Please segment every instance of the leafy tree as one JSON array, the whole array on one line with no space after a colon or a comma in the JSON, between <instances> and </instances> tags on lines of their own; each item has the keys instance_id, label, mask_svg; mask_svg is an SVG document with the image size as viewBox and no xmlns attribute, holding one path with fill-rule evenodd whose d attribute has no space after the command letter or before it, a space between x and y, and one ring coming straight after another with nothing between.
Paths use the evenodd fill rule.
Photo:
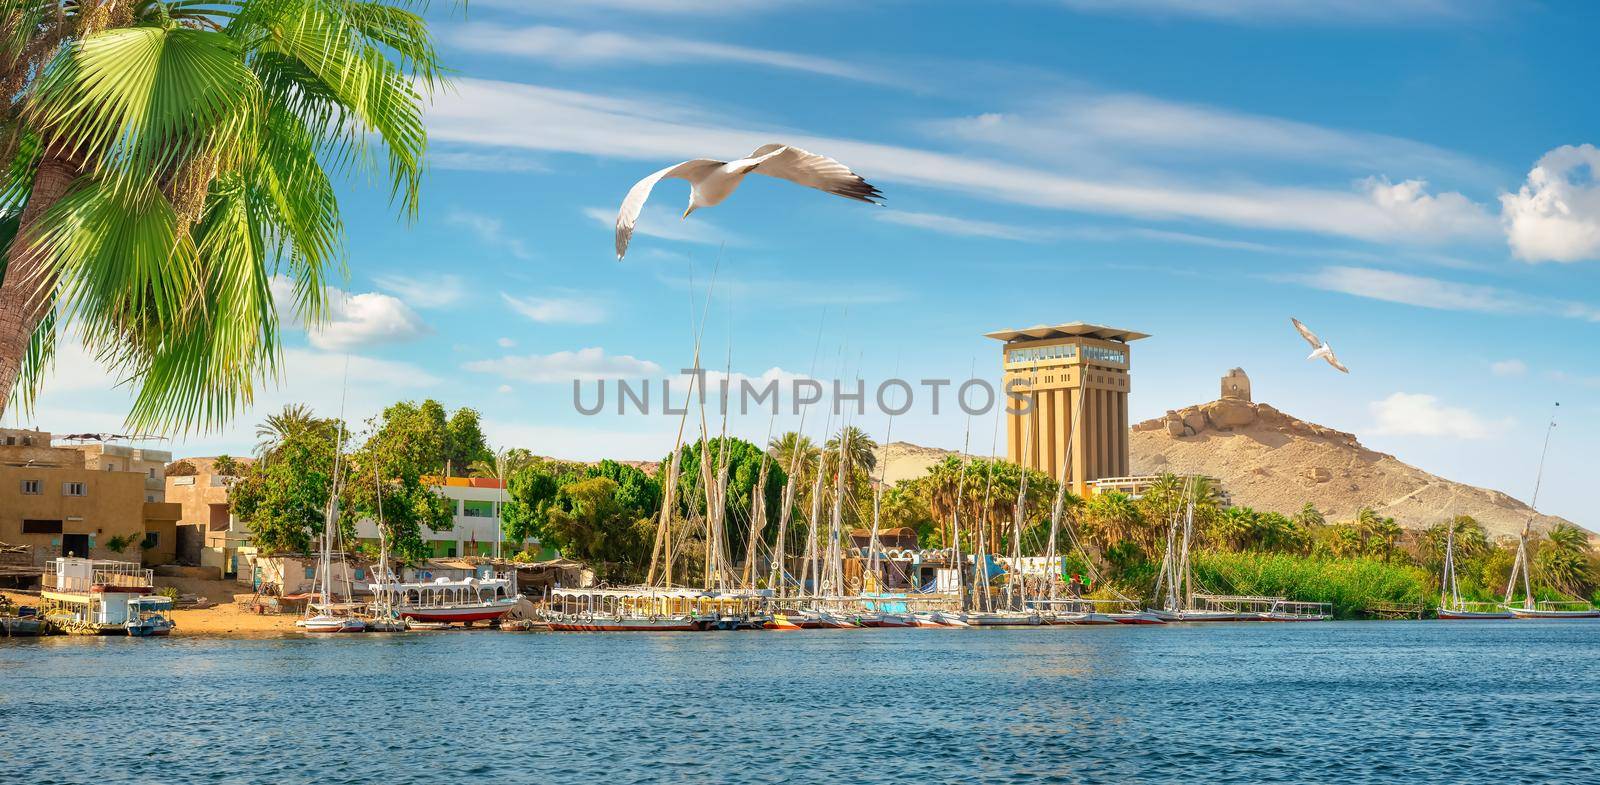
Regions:
<instances>
[{"instance_id":1,"label":"leafy tree","mask_svg":"<svg viewBox=\"0 0 1600 785\"><path fill-rule=\"evenodd\" d=\"M563 486L588 478L588 468L581 464L543 459L535 459L510 476L507 485L509 500L502 506L502 520L506 539L519 543L528 539L549 540L549 514Z\"/></svg>"},{"instance_id":2,"label":"leafy tree","mask_svg":"<svg viewBox=\"0 0 1600 785\"><path fill-rule=\"evenodd\" d=\"M1535 574L1541 582L1558 591L1569 596L1585 596L1595 584L1589 569L1590 547L1587 534L1569 523L1559 523L1546 532L1538 546L1534 561Z\"/></svg>"},{"instance_id":3,"label":"leafy tree","mask_svg":"<svg viewBox=\"0 0 1600 785\"><path fill-rule=\"evenodd\" d=\"M1137 506L1128 495L1112 491L1096 495L1089 500L1084 509L1084 520L1088 535L1105 550L1132 544L1137 549L1144 538L1144 520Z\"/></svg>"},{"instance_id":4,"label":"leafy tree","mask_svg":"<svg viewBox=\"0 0 1600 785\"><path fill-rule=\"evenodd\" d=\"M424 95L440 83L441 68L423 19L399 3L320 0L0 0L0 210L6 267L0 287L0 415L13 402L31 406L55 351L57 328L70 323L91 353L136 387L129 427L154 430L217 426L251 401L256 381L274 370L281 350L271 285L276 274L291 282L295 308L310 322L325 319L328 278L342 267L344 238L333 178L383 179L406 216L416 215L426 136L422 118Z\"/></svg>"},{"instance_id":5,"label":"leafy tree","mask_svg":"<svg viewBox=\"0 0 1600 785\"><path fill-rule=\"evenodd\" d=\"M488 446L481 428L480 415L475 409L462 407L453 413L446 424L445 457L452 476L468 474L474 464L494 461L495 456Z\"/></svg>"},{"instance_id":6,"label":"leafy tree","mask_svg":"<svg viewBox=\"0 0 1600 785\"><path fill-rule=\"evenodd\" d=\"M560 489L558 503L550 508L548 528L551 541L566 555L580 559L593 567L601 580L636 580L648 558L654 526L650 519L637 517L618 500L619 485L609 477L597 476L566 485Z\"/></svg>"},{"instance_id":7,"label":"leafy tree","mask_svg":"<svg viewBox=\"0 0 1600 785\"><path fill-rule=\"evenodd\" d=\"M433 490L431 483L425 481L437 468L429 439L430 419L403 405L387 408L379 421L368 421L374 431L362 447L349 458L347 475L342 489L341 512L352 520L367 519L381 522L393 557L402 561L417 562L431 555L421 528L446 532L453 528L455 502Z\"/></svg>"},{"instance_id":8,"label":"leafy tree","mask_svg":"<svg viewBox=\"0 0 1600 785\"><path fill-rule=\"evenodd\" d=\"M1293 519L1294 523L1307 530L1318 528L1326 525L1326 519L1322 512L1311 502L1306 502L1300 510L1294 514Z\"/></svg>"},{"instance_id":9,"label":"leafy tree","mask_svg":"<svg viewBox=\"0 0 1600 785\"><path fill-rule=\"evenodd\" d=\"M255 463L243 469L229 489L230 510L251 530L254 545L264 553L308 553L314 538L322 534L332 485L335 457L343 446L339 441L341 430L337 420L316 418L308 415L303 426L286 430L265 449Z\"/></svg>"},{"instance_id":10,"label":"leafy tree","mask_svg":"<svg viewBox=\"0 0 1600 785\"><path fill-rule=\"evenodd\" d=\"M471 476L507 480L517 471L535 461L536 457L528 450L521 448L511 448L492 455L491 459L481 459L473 461L468 468Z\"/></svg>"},{"instance_id":11,"label":"leafy tree","mask_svg":"<svg viewBox=\"0 0 1600 785\"><path fill-rule=\"evenodd\" d=\"M725 449L728 457L728 478L724 520L724 543L742 543L747 538L752 499L765 455L756 444L732 437L707 439L707 461L714 482ZM701 444L697 441L682 446L680 452L680 472L676 497L679 508L678 513L684 517L708 517L701 473ZM766 513L770 531L762 534L770 539L777 525L786 475L781 466L769 465L765 494ZM670 463L671 455L662 460L663 471ZM831 493L831 488L824 488L824 493Z\"/></svg>"}]
</instances>

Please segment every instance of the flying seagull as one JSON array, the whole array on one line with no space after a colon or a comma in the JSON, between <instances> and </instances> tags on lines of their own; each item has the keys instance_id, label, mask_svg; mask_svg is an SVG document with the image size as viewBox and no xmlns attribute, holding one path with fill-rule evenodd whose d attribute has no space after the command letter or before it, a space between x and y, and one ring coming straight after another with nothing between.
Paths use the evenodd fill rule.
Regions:
<instances>
[{"instance_id":1,"label":"flying seagull","mask_svg":"<svg viewBox=\"0 0 1600 785\"><path fill-rule=\"evenodd\" d=\"M1296 318L1290 318L1299 333L1314 349L1306 359L1310 360L1320 358L1326 360L1331 366L1340 371L1348 374L1349 370L1339 361L1329 345Z\"/></svg>"},{"instance_id":2,"label":"flying seagull","mask_svg":"<svg viewBox=\"0 0 1600 785\"><path fill-rule=\"evenodd\" d=\"M690 200L684 218L699 208L719 205L734 191L746 175L752 172L782 179L844 197L873 204L881 204L882 192L836 160L795 147L779 144L765 144L742 159L729 162L707 159L694 159L658 171L641 180L630 189L621 205L616 224L615 242L618 260L622 261L641 210L655 184L663 178L682 178L691 184Z\"/></svg>"}]
</instances>

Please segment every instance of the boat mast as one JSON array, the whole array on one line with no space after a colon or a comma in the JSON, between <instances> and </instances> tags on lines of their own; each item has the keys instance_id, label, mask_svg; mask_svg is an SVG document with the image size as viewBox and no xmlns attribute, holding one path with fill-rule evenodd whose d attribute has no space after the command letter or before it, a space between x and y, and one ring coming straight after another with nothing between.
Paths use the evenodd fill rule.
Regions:
<instances>
[{"instance_id":1,"label":"boat mast","mask_svg":"<svg viewBox=\"0 0 1600 785\"><path fill-rule=\"evenodd\" d=\"M787 571L786 556L786 540L791 519L796 488L796 474L803 461L800 439L804 432L805 421L811 407L810 402L800 412L799 426L794 432L796 437L788 464L778 530L774 546L774 562L769 580L769 588L774 588L778 599L786 596ZM813 377L820 352L823 330L826 323L826 309L819 323L813 356L807 378Z\"/></svg>"},{"instance_id":2,"label":"boat mast","mask_svg":"<svg viewBox=\"0 0 1600 785\"><path fill-rule=\"evenodd\" d=\"M1460 609L1460 599L1456 584L1453 554L1453 537L1455 525L1454 521L1450 521L1446 523L1447 529L1447 538L1443 569L1443 584L1441 588L1441 594L1440 605L1452 609Z\"/></svg>"},{"instance_id":3,"label":"boat mast","mask_svg":"<svg viewBox=\"0 0 1600 785\"><path fill-rule=\"evenodd\" d=\"M1554 404L1544 439L1537 471L1535 485L1529 507L1529 513L1519 539L1518 549L1505 596L1508 605L1520 570L1524 588L1524 608L1530 610L1536 607L1531 589L1530 568L1527 562L1527 553L1526 546L1532 523L1537 514L1537 502L1542 482L1542 477L1551 436L1556 424L1555 415L1559 408L1559 402Z\"/></svg>"},{"instance_id":4,"label":"boat mast","mask_svg":"<svg viewBox=\"0 0 1600 785\"><path fill-rule=\"evenodd\" d=\"M975 598L979 603L979 611L992 611L992 601L989 590L988 560L989 548L988 537L991 520L989 505L993 486L994 468L997 461L997 446L1002 412L997 412L993 432L990 458L988 463L984 490L979 509L979 519L976 524L977 530L974 578L974 591L982 590Z\"/></svg>"},{"instance_id":5,"label":"boat mast","mask_svg":"<svg viewBox=\"0 0 1600 785\"><path fill-rule=\"evenodd\" d=\"M952 507L951 534L952 565L956 571L957 605L959 611L964 612L968 609L968 599L966 589L964 571L964 558L961 548L960 511L964 501L964 489L967 470L971 464L969 458L971 427L971 415L967 414L961 458L962 464L955 497Z\"/></svg>"},{"instance_id":6,"label":"boat mast","mask_svg":"<svg viewBox=\"0 0 1600 785\"><path fill-rule=\"evenodd\" d=\"M1007 574L1006 601L1008 609L1021 610L1020 606L1014 607L1024 600L1024 587L1021 582L1021 545L1024 517L1026 513L1026 496L1028 484L1028 470L1025 464L1026 458L1030 453L1033 422L1030 415L1029 426L1025 434L1022 453L1023 461L1018 463L1019 475L1019 483L1013 518L1013 533L1011 547L1011 564Z\"/></svg>"}]
</instances>

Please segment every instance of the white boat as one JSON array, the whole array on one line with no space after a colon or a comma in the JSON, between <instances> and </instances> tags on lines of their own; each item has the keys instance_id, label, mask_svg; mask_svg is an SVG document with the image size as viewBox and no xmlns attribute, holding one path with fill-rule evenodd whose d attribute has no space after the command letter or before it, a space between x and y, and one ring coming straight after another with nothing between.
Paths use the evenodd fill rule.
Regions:
<instances>
[{"instance_id":1,"label":"white boat","mask_svg":"<svg viewBox=\"0 0 1600 785\"><path fill-rule=\"evenodd\" d=\"M401 582L390 579L368 585L374 594L390 597L390 613L405 620L459 624L500 619L512 610L518 600L513 577L488 572L482 576L474 576L453 580L442 576L430 581Z\"/></svg>"},{"instance_id":2,"label":"white boat","mask_svg":"<svg viewBox=\"0 0 1600 785\"><path fill-rule=\"evenodd\" d=\"M1581 619L1600 618L1600 610L1587 603L1572 602L1570 603L1539 603L1533 607L1519 606L1506 606L1509 613L1518 619Z\"/></svg>"},{"instance_id":3,"label":"white boat","mask_svg":"<svg viewBox=\"0 0 1600 785\"><path fill-rule=\"evenodd\" d=\"M1244 614L1232 611L1222 610L1190 609L1150 609L1145 612L1165 622L1172 623L1224 622L1233 622L1257 620L1252 614Z\"/></svg>"},{"instance_id":4,"label":"white boat","mask_svg":"<svg viewBox=\"0 0 1600 785\"><path fill-rule=\"evenodd\" d=\"M1470 610L1462 608L1451 608L1441 607L1438 612L1438 618L1442 620L1502 620L1515 618L1512 612L1504 610Z\"/></svg>"},{"instance_id":5,"label":"white boat","mask_svg":"<svg viewBox=\"0 0 1600 785\"><path fill-rule=\"evenodd\" d=\"M1274 622L1291 622L1326 621L1332 619L1331 606L1324 603L1302 602L1278 599L1266 610L1256 614L1259 620Z\"/></svg>"},{"instance_id":6,"label":"white boat","mask_svg":"<svg viewBox=\"0 0 1600 785\"><path fill-rule=\"evenodd\" d=\"M318 615L296 621L296 626L308 633L357 633L366 631L366 624L361 618L350 616L337 616L325 614Z\"/></svg>"},{"instance_id":7,"label":"white boat","mask_svg":"<svg viewBox=\"0 0 1600 785\"><path fill-rule=\"evenodd\" d=\"M1440 604L1437 615L1440 620L1504 620L1514 618L1510 612L1502 608L1486 603L1474 603L1464 602L1461 597L1455 571L1454 537L1455 523L1446 523L1447 537L1442 576Z\"/></svg>"},{"instance_id":8,"label":"white boat","mask_svg":"<svg viewBox=\"0 0 1600 785\"><path fill-rule=\"evenodd\" d=\"M1167 623L1162 617L1150 611L1142 610L1133 610L1105 614L1115 622L1120 624L1143 625L1157 625Z\"/></svg>"},{"instance_id":9,"label":"white boat","mask_svg":"<svg viewBox=\"0 0 1600 785\"><path fill-rule=\"evenodd\" d=\"M992 612L974 612L966 614L966 621L969 626L1039 626L1042 622L1039 612L1023 611L994 611Z\"/></svg>"}]
</instances>

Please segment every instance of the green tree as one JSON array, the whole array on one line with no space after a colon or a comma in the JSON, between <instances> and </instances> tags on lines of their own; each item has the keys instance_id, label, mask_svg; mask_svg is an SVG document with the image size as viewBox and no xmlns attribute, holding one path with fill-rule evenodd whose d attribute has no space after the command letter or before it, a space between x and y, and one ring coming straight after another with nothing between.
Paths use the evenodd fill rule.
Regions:
<instances>
[{"instance_id":1,"label":"green tree","mask_svg":"<svg viewBox=\"0 0 1600 785\"><path fill-rule=\"evenodd\" d=\"M294 308L311 323L326 318L328 278L342 270L344 237L333 178L384 179L405 216L416 215L426 136L422 118L424 96L440 83L441 68L424 21L402 4L325 0L0 0L0 212L5 268L0 286L0 414L14 402L30 408L55 350L58 327L70 324L90 353L135 386L128 424L136 429L183 430L220 424L252 401L256 381L276 370L281 348L271 282L279 274L291 284Z\"/></svg>"},{"instance_id":2,"label":"green tree","mask_svg":"<svg viewBox=\"0 0 1600 785\"><path fill-rule=\"evenodd\" d=\"M1559 523L1547 531L1539 544L1534 560L1535 574L1542 583L1568 596L1585 596L1596 585L1589 571L1590 547L1587 534L1582 530L1568 523Z\"/></svg>"},{"instance_id":3,"label":"green tree","mask_svg":"<svg viewBox=\"0 0 1600 785\"><path fill-rule=\"evenodd\" d=\"M1303 529L1310 530L1326 525L1326 519L1322 512L1311 502L1306 502L1300 510L1294 514L1292 520Z\"/></svg>"},{"instance_id":4,"label":"green tree","mask_svg":"<svg viewBox=\"0 0 1600 785\"><path fill-rule=\"evenodd\" d=\"M474 464L493 461L495 456L488 446L482 430L479 413L473 409L464 407L456 410L450 417L445 427L445 457L451 476L463 476L468 474Z\"/></svg>"},{"instance_id":5,"label":"green tree","mask_svg":"<svg viewBox=\"0 0 1600 785\"><path fill-rule=\"evenodd\" d=\"M647 559L654 527L650 519L637 517L618 501L618 484L609 478L597 476L566 485L560 490L558 502L550 508L548 528L551 541L566 555L583 561L593 567L601 580L636 580L642 572Z\"/></svg>"},{"instance_id":6,"label":"green tree","mask_svg":"<svg viewBox=\"0 0 1600 785\"><path fill-rule=\"evenodd\" d=\"M493 454L491 458L475 460L468 467L471 476L506 480L521 468L534 462L537 458L529 451L522 448L512 448Z\"/></svg>"},{"instance_id":7,"label":"green tree","mask_svg":"<svg viewBox=\"0 0 1600 785\"><path fill-rule=\"evenodd\" d=\"M528 539L549 540L549 515L562 487L587 477L587 468L581 464L543 459L535 459L511 475L507 484L509 500L502 508L502 522L506 539L518 543Z\"/></svg>"},{"instance_id":8,"label":"green tree","mask_svg":"<svg viewBox=\"0 0 1600 785\"><path fill-rule=\"evenodd\" d=\"M376 522L381 518L392 556L401 561L416 562L431 556L422 528L446 532L453 528L455 502L436 492L427 480L438 470L429 440L430 420L409 407L398 405L386 409L380 419L368 421L374 432L350 458L341 497L342 514L352 520L368 519Z\"/></svg>"},{"instance_id":9,"label":"green tree","mask_svg":"<svg viewBox=\"0 0 1600 785\"><path fill-rule=\"evenodd\" d=\"M335 457L343 448L340 438L341 429L337 420L316 418L307 411L303 426L286 430L260 453L257 462L242 469L237 479L229 488L230 509L251 531L253 544L264 553L308 553L313 540L323 532L333 480Z\"/></svg>"}]
</instances>

